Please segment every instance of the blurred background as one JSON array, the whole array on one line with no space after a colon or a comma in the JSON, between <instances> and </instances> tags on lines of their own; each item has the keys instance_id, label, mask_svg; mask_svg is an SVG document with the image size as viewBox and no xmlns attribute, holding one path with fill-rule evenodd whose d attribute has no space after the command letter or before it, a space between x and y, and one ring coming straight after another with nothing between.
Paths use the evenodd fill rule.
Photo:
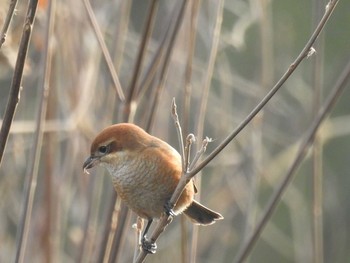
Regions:
<instances>
[{"instance_id":1,"label":"blurred background","mask_svg":"<svg viewBox=\"0 0 350 263\"><path fill-rule=\"evenodd\" d=\"M118 203L108 174L101 168L93 169L89 175L83 174L82 164L89 155L90 142L100 130L113 123L133 122L177 148L179 144L171 114L171 99L175 98L184 136L193 132L198 140L192 151L194 155L205 135L213 139L204 157L214 149L250 112L278 80L304 47L324 12L327 0L232 0L154 1L90 0L74 1L63 0L51 2L40 0L23 77L20 99L0 168L0 262L14 262L19 245L28 188L31 184L34 194L32 212L29 216L27 242L22 243L26 262L132 262L135 244L135 216ZM293 161L298 147L318 110L331 90L350 57L350 1L340 1L315 46L316 53L302 63L264 109L196 178L202 203L223 215L225 219L209 227L193 227L189 221L178 216L157 241L158 252L146 258L146 262L190 262L232 262L262 214L271 195ZM348 88L317 134L317 140L300 167L249 257L249 262L346 262L350 257L350 226L349 191L350 113ZM6 40L0 51L0 119L4 115L27 6L26 1L19 1ZM113 206L117 233L108 252L108 241ZM0 0L0 24L2 28L10 0ZM44 117L40 131L44 136L35 143L41 113ZM47 88L47 108L43 107L43 87ZM116 90L118 75L124 98ZM109 55L110 65L102 51L102 46ZM45 69L50 72L45 82ZM48 34L48 24L54 25Z\"/></svg>"}]
</instances>

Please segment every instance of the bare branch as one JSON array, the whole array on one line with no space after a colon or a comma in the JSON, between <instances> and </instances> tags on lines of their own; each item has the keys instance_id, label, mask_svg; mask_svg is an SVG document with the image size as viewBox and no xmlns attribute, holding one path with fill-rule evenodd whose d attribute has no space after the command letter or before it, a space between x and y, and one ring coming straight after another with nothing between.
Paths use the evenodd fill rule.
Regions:
<instances>
[{"instance_id":1,"label":"bare branch","mask_svg":"<svg viewBox=\"0 0 350 263\"><path fill-rule=\"evenodd\" d=\"M25 20L23 31L20 43L19 50L16 63L11 85L10 90L9 96L0 132L0 166L1 164L2 158L8 137L9 132L12 122L19 100L19 96L23 73L24 66L28 50L28 48L32 31L32 25L33 27L38 1L36 0L31 0L28 6L27 13Z\"/></svg>"},{"instance_id":2,"label":"bare branch","mask_svg":"<svg viewBox=\"0 0 350 263\"><path fill-rule=\"evenodd\" d=\"M16 258L16 262L24 262L26 245L28 237L29 228L31 220L32 211L36 190L40 159L42 146L43 136L44 133L42 128L44 124L47 110L48 98L50 87L49 83L51 71L51 61L52 53L50 47L50 38L53 32L54 20L54 11L55 1L50 1L48 11L48 15L47 17L48 21L45 36L45 47L43 61L44 59L44 71L40 93L41 93L40 104L38 110L38 116L36 130L34 136L34 140L31 157L28 163L28 168L26 172L27 184L25 190L24 210L21 219L19 234L19 243L17 247ZM35 17L35 10L32 14L29 9L37 10L37 1L33 1L29 7L28 14L31 13L31 17L27 16L27 23L25 27L31 27ZM27 33L23 32L23 36Z\"/></svg>"},{"instance_id":3,"label":"bare branch","mask_svg":"<svg viewBox=\"0 0 350 263\"><path fill-rule=\"evenodd\" d=\"M212 143L212 139L208 137L206 137L202 142L201 148L197 152L194 158L191 163L189 170L191 171L195 166L200 158L204 153L206 150L207 146L211 141Z\"/></svg>"},{"instance_id":4,"label":"bare branch","mask_svg":"<svg viewBox=\"0 0 350 263\"><path fill-rule=\"evenodd\" d=\"M198 122L196 125L197 129L196 134L199 140L202 140L203 136L203 132L206 113L209 94L210 89L212 80L213 73L218 51L220 40L220 36L223 18L224 2L223 0L219 0L218 7L217 6L215 27L213 31L213 37L212 46L208 63L208 66L205 74L205 78L203 84L203 88L200 105L199 111L199 115L197 120Z\"/></svg>"},{"instance_id":5,"label":"bare branch","mask_svg":"<svg viewBox=\"0 0 350 263\"><path fill-rule=\"evenodd\" d=\"M136 223L133 226L133 228L135 228L136 235L136 240L135 245L136 243L134 250L134 255L133 262L135 262L137 258L138 252L139 254L139 249L141 244L141 240L142 230L144 227L144 222L143 218L142 218L138 216L137 219Z\"/></svg>"},{"instance_id":6,"label":"bare branch","mask_svg":"<svg viewBox=\"0 0 350 263\"><path fill-rule=\"evenodd\" d=\"M13 16L14 12L15 9L17 4L17 0L11 0L10 5L9 3L9 8L5 19L3 27L0 34L0 50L3 44L6 40L7 32Z\"/></svg>"},{"instance_id":7,"label":"bare branch","mask_svg":"<svg viewBox=\"0 0 350 263\"><path fill-rule=\"evenodd\" d=\"M180 150L180 152L182 163L182 170L185 171L185 152L183 144L183 138L182 131L177 111L177 106L175 100L175 98L173 98L172 101L171 114L174 121L177 133Z\"/></svg>"},{"instance_id":8,"label":"bare branch","mask_svg":"<svg viewBox=\"0 0 350 263\"><path fill-rule=\"evenodd\" d=\"M192 133L188 135L186 139L185 152L184 161L185 159L184 170L187 174L189 168L190 162L190 155L191 147L193 143L194 141L195 143L195 137Z\"/></svg>"},{"instance_id":9,"label":"bare branch","mask_svg":"<svg viewBox=\"0 0 350 263\"><path fill-rule=\"evenodd\" d=\"M169 67L171 59L171 56L173 52L174 46L176 42L176 38L178 34L180 27L182 24L183 18L186 10L187 4L190 1L184 0L181 2L179 2L180 8L179 12L176 17L176 19L174 23L175 25L170 37L169 41L169 45L165 52L164 63L162 66L160 74L160 80L158 86L156 87L155 94L155 98L152 107L149 122L147 126L146 130L151 130L157 110L162 91L164 88L167 77Z\"/></svg>"},{"instance_id":10,"label":"bare branch","mask_svg":"<svg viewBox=\"0 0 350 263\"><path fill-rule=\"evenodd\" d=\"M145 23L145 29L143 35L141 39L142 39L135 64L134 72L133 73L130 86L129 87L129 91L126 103L127 103L126 107L130 107L131 102L135 99L137 85L139 81L139 79L141 75L141 71L149 41L150 40L153 28L159 1L157 0L152 0L150 6L147 19ZM125 112L129 112L128 110Z\"/></svg>"},{"instance_id":11,"label":"bare branch","mask_svg":"<svg viewBox=\"0 0 350 263\"><path fill-rule=\"evenodd\" d=\"M173 207L176 203L186 185L191 179L195 175L223 150L233 139L255 116L267 103L282 86L298 66L310 53L313 44L321 32L335 7L337 0L332 0L327 6L326 12L307 43L299 55L277 83L263 99L232 133L203 161L198 166L188 173L183 170L183 174L169 202L170 206ZM277 197L271 201L271 209L268 209L266 215L262 220L261 227L254 231L254 236L250 239L248 239L248 245L244 247L243 253L238 258L238 262L242 262L248 254L260 233L264 225L265 225L285 188L287 186L291 176L289 176L274 197ZM303 157L302 155L306 153L306 150L312 141L314 134L327 113L328 113L330 108L326 106L327 110L325 112L321 111L315 122L316 124L312 126L310 138L308 136L304 144L306 146L300 148L300 158L299 163ZM154 243L160 235L171 221L172 217L164 213L161 218L150 239ZM142 262L148 254L142 250L135 262ZM329 105L334 105L335 101L334 97L338 98L340 93L337 90L333 98L332 96ZM173 116L177 114L175 106L173 114ZM293 172L296 167L292 167L292 173ZM350 76L346 75L346 79Z\"/></svg>"},{"instance_id":12,"label":"bare branch","mask_svg":"<svg viewBox=\"0 0 350 263\"><path fill-rule=\"evenodd\" d=\"M214 158L236 137L239 133L260 111L269 101L274 95L278 91L291 75L299 65L308 55L312 46L321 32L332 13L338 1L339 0L331 0L327 6L326 11L323 17L316 28L314 32L305 46L294 62L290 66L281 78L275 85L252 111L239 125L219 146L215 149L194 169L190 173L191 178L196 174L202 169Z\"/></svg>"},{"instance_id":13,"label":"bare branch","mask_svg":"<svg viewBox=\"0 0 350 263\"><path fill-rule=\"evenodd\" d=\"M94 30L94 32L101 48L104 57L106 62L113 81L115 88L120 100L123 101L125 100L125 96L122 89L119 79L114 66L113 63L112 59L105 42L100 28L90 3L89 0L83 0L83 2L89 17L89 20Z\"/></svg>"},{"instance_id":14,"label":"bare branch","mask_svg":"<svg viewBox=\"0 0 350 263\"><path fill-rule=\"evenodd\" d=\"M301 144L294 160L280 184L276 189L269 202L261 219L258 223L255 229L251 235L247 240L246 244L242 248L237 255L235 262L242 262L246 259L267 223L271 217L277 206L280 200L283 193L284 193L292 179L295 172L304 158L313 142L318 129L322 123L326 118L333 108L342 93L346 87L346 85L350 80L350 61L340 76L331 93L328 97L323 107L319 110L317 115L311 126L306 134L305 138Z\"/></svg>"},{"instance_id":15,"label":"bare branch","mask_svg":"<svg viewBox=\"0 0 350 263\"><path fill-rule=\"evenodd\" d=\"M186 64L185 75L185 79L183 99L184 103L182 114L182 119L184 134L188 134L189 132L190 107L192 88L192 81L194 54L195 54L196 32L198 24L198 16L199 12L200 0L193 0L190 7L191 11L190 25L188 29L189 39L189 44Z\"/></svg>"}]
</instances>

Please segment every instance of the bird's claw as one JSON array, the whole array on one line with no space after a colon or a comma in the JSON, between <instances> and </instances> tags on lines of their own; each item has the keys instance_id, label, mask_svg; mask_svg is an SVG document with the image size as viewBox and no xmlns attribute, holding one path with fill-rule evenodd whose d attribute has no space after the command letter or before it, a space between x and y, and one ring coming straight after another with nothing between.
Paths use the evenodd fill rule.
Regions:
<instances>
[{"instance_id":1,"label":"bird's claw","mask_svg":"<svg viewBox=\"0 0 350 263\"><path fill-rule=\"evenodd\" d=\"M143 237L141 241L141 246L144 251L150 254L155 254L156 252L157 247L156 243L151 241L152 240L149 240L145 237Z\"/></svg>"},{"instance_id":2,"label":"bird's claw","mask_svg":"<svg viewBox=\"0 0 350 263\"><path fill-rule=\"evenodd\" d=\"M169 202L171 201L167 201L164 206L165 212L168 216L170 216L175 217L176 215L176 214L173 209L174 205Z\"/></svg>"}]
</instances>

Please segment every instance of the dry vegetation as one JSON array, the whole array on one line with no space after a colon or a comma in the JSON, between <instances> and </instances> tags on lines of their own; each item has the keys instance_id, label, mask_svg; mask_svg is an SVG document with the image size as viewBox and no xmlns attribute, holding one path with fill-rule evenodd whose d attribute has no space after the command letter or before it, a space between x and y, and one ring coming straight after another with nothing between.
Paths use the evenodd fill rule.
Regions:
<instances>
[{"instance_id":1,"label":"dry vegetation","mask_svg":"<svg viewBox=\"0 0 350 263\"><path fill-rule=\"evenodd\" d=\"M133 262L135 250L136 231L132 227L137 218L121 204L114 191L109 177L102 168L93 169L90 175L83 174L82 165L89 152L90 141L103 128L116 122L133 122L178 148L178 136L171 114L171 102L175 97L183 134L194 133L198 143L192 146L192 157L200 147L202 139L208 136L212 139L202 160L215 150L230 133L232 141L195 176L202 202L222 214L226 218L209 227L196 227L180 216L174 219L157 241L158 252L145 258L147 262L185 262L241 262L239 255L246 254L251 262L345 262L350 256L348 245L350 241L349 177L350 125L349 89L345 89L340 98L336 92L346 87L350 72L349 1L339 1L327 23L320 23L329 3L321 0L259 0L127 1L117 0L43 1L39 3L24 69L19 101L12 124L5 121L5 114L11 87L21 80L15 58L24 51L19 47L28 6L35 6L35 1L18 3L3 45L0 50L0 92L1 144L7 141L0 168L0 262ZM317 52L306 57L309 47L299 57L296 70L290 66L306 46L317 25L325 26L313 46ZM273 87L277 93L271 93L271 101L251 120L247 117ZM16 1L0 0L0 29L4 25L9 5ZM316 138L309 151L300 149L307 138ZM289 72L281 86L275 86L285 72ZM10 129L9 138L3 137L6 126ZM322 110L329 118L318 118Z\"/></svg>"}]
</instances>

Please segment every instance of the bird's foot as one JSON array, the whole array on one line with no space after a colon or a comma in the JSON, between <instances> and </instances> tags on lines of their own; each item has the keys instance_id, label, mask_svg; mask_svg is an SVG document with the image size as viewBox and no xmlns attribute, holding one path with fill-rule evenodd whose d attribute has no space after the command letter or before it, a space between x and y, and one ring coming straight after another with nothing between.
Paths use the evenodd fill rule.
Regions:
<instances>
[{"instance_id":1,"label":"bird's foot","mask_svg":"<svg viewBox=\"0 0 350 263\"><path fill-rule=\"evenodd\" d=\"M165 212L168 216L170 216L175 217L176 215L176 214L173 209L174 207L174 205L169 202L171 201L167 201L164 206Z\"/></svg>"},{"instance_id":2,"label":"bird's foot","mask_svg":"<svg viewBox=\"0 0 350 263\"><path fill-rule=\"evenodd\" d=\"M149 240L144 236L141 241L141 246L144 251L150 254L155 254L156 252L157 247L156 243L150 240Z\"/></svg>"}]
</instances>

